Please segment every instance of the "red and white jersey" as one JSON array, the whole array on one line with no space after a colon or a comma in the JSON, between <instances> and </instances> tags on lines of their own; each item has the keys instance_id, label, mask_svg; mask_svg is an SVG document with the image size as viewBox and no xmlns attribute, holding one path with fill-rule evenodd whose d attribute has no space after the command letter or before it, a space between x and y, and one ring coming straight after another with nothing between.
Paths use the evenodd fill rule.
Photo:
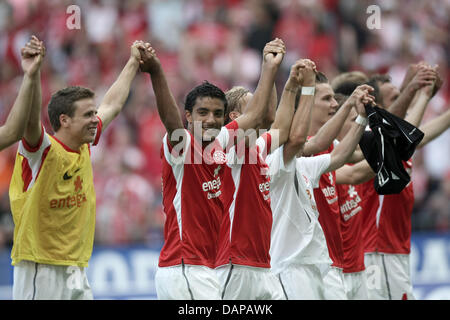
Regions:
<instances>
[{"instance_id":1,"label":"red and white jersey","mask_svg":"<svg viewBox=\"0 0 450 320\"><path fill-rule=\"evenodd\" d=\"M268 167L263 156L267 154L266 150L270 150L271 140L271 135L267 133L258 138L255 145L249 148L245 146L244 139L238 147L234 146L227 154L227 164L231 168L230 173L225 176L224 181L228 195L228 200L225 196L226 207L219 237L219 249L216 262L216 267L230 263L255 267L270 268L270 257L269 252L270 248L272 221L272 213L270 205L270 181Z\"/></svg>"},{"instance_id":2,"label":"red and white jersey","mask_svg":"<svg viewBox=\"0 0 450 320\"><path fill-rule=\"evenodd\" d=\"M400 193L388 195L379 195L374 191L367 200L377 204L376 206L372 204L367 214L364 236L365 238L365 252L378 252L396 254L410 254L411 226L411 217L414 204L414 198L413 185L412 180ZM412 161L402 162L408 173L411 175ZM373 190L373 179L371 186Z\"/></svg>"},{"instance_id":3,"label":"red and white jersey","mask_svg":"<svg viewBox=\"0 0 450 320\"><path fill-rule=\"evenodd\" d=\"M364 244L362 240L362 222L363 214L362 201L363 193L361 193L359 185L352 185L336 184L337 189L339 205L341 216L341 229L343 244L344 261L343 266L343 272L346 273L359 272L365 270L364 261Z\"/></svg>"},{"instance_id":4,"label":"red and white jersey","mask_svg":"<svg viewBox=\"0 0 450 320\"><path fill-rule=\"evenodd\" d=\"M164 244L160 254L159 267L165 267L182 264L202 265L213 268L215 264L218 236L224 211L222 200L224 174L226 170L226 155L223 151L229 142L230 134L229 130L237 129L237 124L234 120L221 130L215 141L203 149L201 143L197 141L191 133L186 130L183 152L178 152L175 147L171 146L166 133L163 139L161 154L163 163L162 176L163 207L166 215L164 230Z\"/></svg>"},{"instance_id":5,"label":"red and white jersey","mask_svg":"<svg viewBox=\"0 0 450 320\"><path fill-rule=\"evenodd\" d=\"M319 181L319 185L314 187L314 195L319 213L319 221L323 229L326 238L330 256L333 262L332 266L343 268L343 248L340 221L340 213L338 201L338 195L336 189L336 175L335 170L322 175ZM328 154L332 152L334 148L334 143L329 148L329 149L318 154L315 156L322 154Z\"/></svg>"},{"instance_id":6,"label":"red and white jersey","mask_svg":"<svg viewBox=\"0 0 450 320\"><path fill-rule=\"evenodd\" d=\"M375 191L374 184L374 178L364 183L358 185L359 191L360 189L360 194L364 194L361 205L363 209L362 236L363 241L364 245L364 252L372 252L376 251L377 235L377 225L376 221L377 211L379 207L379 201L380 195Z\"/></svg>"}]
</instances>

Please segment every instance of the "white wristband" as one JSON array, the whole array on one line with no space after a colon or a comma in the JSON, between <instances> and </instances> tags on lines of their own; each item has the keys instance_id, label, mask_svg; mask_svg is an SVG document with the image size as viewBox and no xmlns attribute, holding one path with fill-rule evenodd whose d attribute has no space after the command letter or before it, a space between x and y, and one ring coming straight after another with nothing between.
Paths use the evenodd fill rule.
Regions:
<instances>
[{"instance_id":1,"label":"white wristband","mask_svg":"<svg viewBox=\"0 0 450 320\"><path fill-rule=\"evenodd\" d=\"M301 89L301 95L314 95L315 93L315 87L307 87L303 86Z\"/></svg>"},{"instance_id":2,"label":"white wristband","mask_svg":"<svg viewBox=\"0 0 450 320\"><path fill-rule=\"evenodd\" d=\"M368 123L368 119L364 117L363 117L360 115L359 114L355 120L355 122L359 125L364 126L362 127L366 127Z\"/></svg>"}]
</instances>

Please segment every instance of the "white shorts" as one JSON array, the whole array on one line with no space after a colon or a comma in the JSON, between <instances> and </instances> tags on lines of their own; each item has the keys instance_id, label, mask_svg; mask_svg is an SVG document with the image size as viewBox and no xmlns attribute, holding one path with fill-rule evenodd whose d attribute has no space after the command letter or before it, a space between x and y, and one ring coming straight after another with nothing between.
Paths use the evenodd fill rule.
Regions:
<instances>
[{"instance_id":1,"label":"white shorts","mask_svg":"<svg viewBox=\"0 0 450 320\"><path fill-rule=\"evenodd\" d=\"M318 266L314 265L306 265L297 264L289 266L279 273L277 276L284 290L287 300L324 300L324 286L322 273Z\"/></svg>"},{"instance_id":2,"label":"white shorts","mask_svg":"<svg viewBox=\"0 0 450 320\"><path fill-rule=\"evenodd\" d=\"M229 264L216 268L217 274L221 284L221 298L224 300L286 300L281 284L268 268L260 268L241 265Z\"/></svg>"},{"instance_id":3,"label":"white shorts","mask_svg":"<svg viewBox=\"0 0 450 320\"><path fill-rule=\"evenodd\" d=\"M166 267L158 267L155 277L155 283L157 294L157 298L160 300L220 300L220 285L215 270L205 266L195 265L187 265L183 264L181 265Z\"/></svg>"},{"instance_id":4,"label":"white shorts","mask_svg":"<svg viewBox=\"0 0 450 320\"><path fill-rule=\"evenodd\" d=\"M93 300L92 292L86 275L85 268L74 266L65 266L42 264L23 260L14 266L13 285L13 300Z\"/></svg>"},{"instance_id":5,"label":"white shorts","mask_svg":"<svg viewBox=\"0 0 450 320\"><path fill-rule=\"evenodd\" d=\"M344 285L347 297L350 300L367 300L368 296L365 270L360 272L344 273Z\"/></svg>"},{"instance_id":6,"label":"white shorts","mask_svg":"<svg viewBox=\"0 0 450 320\"><path fill-rule=\"evenodd\" d=\"M365 261L367 282L368 294L370 300L415 300L410 274L410 267L409 254L396 254L374 253L365 253Z\"/></svg>"},{"instance_id":7,"label":"white shorts","mask_svg":"<svg viewBox=\"0 0 450 320\"><path fill-rule=\"evenodd\" d=\"M325 300L347 300L347 296L345 291L344 280L343 270L332 266L328 272L325 276L323 280L324 284L324 296Z\"/></svg>"}]
</instances>

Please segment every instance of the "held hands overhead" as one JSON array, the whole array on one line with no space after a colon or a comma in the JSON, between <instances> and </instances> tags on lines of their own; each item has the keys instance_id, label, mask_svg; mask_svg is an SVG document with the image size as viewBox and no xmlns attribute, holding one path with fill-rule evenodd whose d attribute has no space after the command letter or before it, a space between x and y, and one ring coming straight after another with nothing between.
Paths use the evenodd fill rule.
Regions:
<instances>
[{"instance_id":1,"label":"held hands overhead","mask_svg":"<svg viewBox=\"0 0 450 320\"><path fill-rule=\"evenodd\" d=\"M353 92L349 98L348 97L347 103L349 103L355 108L359 115L366 117L365 105L370 104L375 105L375 98L370 93L374 91L374 90L371 86L367 85L359 85Z\"/></svg>"},{"instance_id":2,"label":"held hands overhead","mask_svg":"<svg viewBox=\"0 0 450 320\"><path fill-rule=\"evenodd\" d=\"M317 69L316 71L316 66L314 62L308 59L301 59L296 61L296 62L291 68L290 74L287 85L288 84L287 88L291 90L297 90L301 86L315 86L315 80Z\"/></svg>"},{"instance_id":3,"label":"held hands overhead","mask_svg":"<svg viewBox=\"0 0 450 320\"><path fill-rule=\"evenodd\" d=\"M160 61L156 55L156 51L151 45L151 44L147 42L145 44L142 40L138 40L133 43L132 49L132 55L138 59L140 66L140 71L152 74L152 73L157 72L160 67Z\"/></svg>"},{"instance_id":4,"label":"held hands overhead","mask_svg":"<svg viewBox=\"0 0 450 320\"><path fill-rule=\"evenodd\" d=\"M442 80L439 75L437 65L433 67L422 61L409 67L408 72L406 85L415 90L422 90L432 97L442 85ZM304 86L309 87L314 87L317 70L315 63L309 59L298 59L291 68L289 77L286 88L295 91L300 87ZM140 71L152 74L158 71L161 66L155 50L150 43L138 40L134 42L131 49L131 56L135 58L139 61ZM360 115L366 116L364 105L369 104L375 105L375 99L372 93L374 89L367 85L358 86L346 102L354 107ZM263 64L278 67L281 63L286 53L286 48L283 40L276 38L265 45L263 52ZM35 52L40 49L45 53L45 48L39 46L39 42L36 37L29 52Z\"/></svg>"},{"instance_id":5,"label":"held hands overhead","mask_svg":"<svg viewBox=\"0 0 450 320\"><path fill-rule=\"evenodd\" d=\"M438 65L432 66L422 60L421 62L415 64L411 64L408 69L405 78L404 82L402 85L402 90L408 87L414 91L420 90L423 91L431 97L439 90L442 85L442 79L439 74L438 70L439 66Z\"/></svg>"},{"instance_id":6,"label":"held hands overhead","mask_svg":"<svg viewBox=\"0 0 450 320\"><path fill-rule=\"evenodd\" d=\"M281 63L286 52L285 44L284 44L283 40L277 38L273 40L266 44L263 50L263 63L267 63L267 64L275 66L279 66Z\"/></svg>"},{"instance_id":7,"label":"held hands overhead","mask_svg":"<svg viewBox=\"0 0 450 320\"><path fill-rule=\"evenodd\" d=\"M41 65L43 59L45 55L46 51L43 41L40 41L37 37L33 35L28 43L21 50L21 63L22 69L24 73L31 77L36 75Z\"/></svg>"}]
</instances>

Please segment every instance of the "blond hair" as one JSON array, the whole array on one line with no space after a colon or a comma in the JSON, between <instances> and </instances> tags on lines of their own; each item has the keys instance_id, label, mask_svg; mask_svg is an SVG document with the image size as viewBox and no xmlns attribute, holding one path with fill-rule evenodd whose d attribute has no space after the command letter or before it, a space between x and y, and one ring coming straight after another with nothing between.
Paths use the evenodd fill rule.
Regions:
<instances>
[{"instance_id":1,"label":"blond hair","mask_svg":"<svg viewBox=\"0 0 450 320\"><path fill-rule=\"evenodd\" d=\"M241 86L235 86L228 90L225 94L228 105L228 110L229 112L234 111L242 112L241 99L247 95L250 91L247 89Z\"/></svg>"}]
</instances>

